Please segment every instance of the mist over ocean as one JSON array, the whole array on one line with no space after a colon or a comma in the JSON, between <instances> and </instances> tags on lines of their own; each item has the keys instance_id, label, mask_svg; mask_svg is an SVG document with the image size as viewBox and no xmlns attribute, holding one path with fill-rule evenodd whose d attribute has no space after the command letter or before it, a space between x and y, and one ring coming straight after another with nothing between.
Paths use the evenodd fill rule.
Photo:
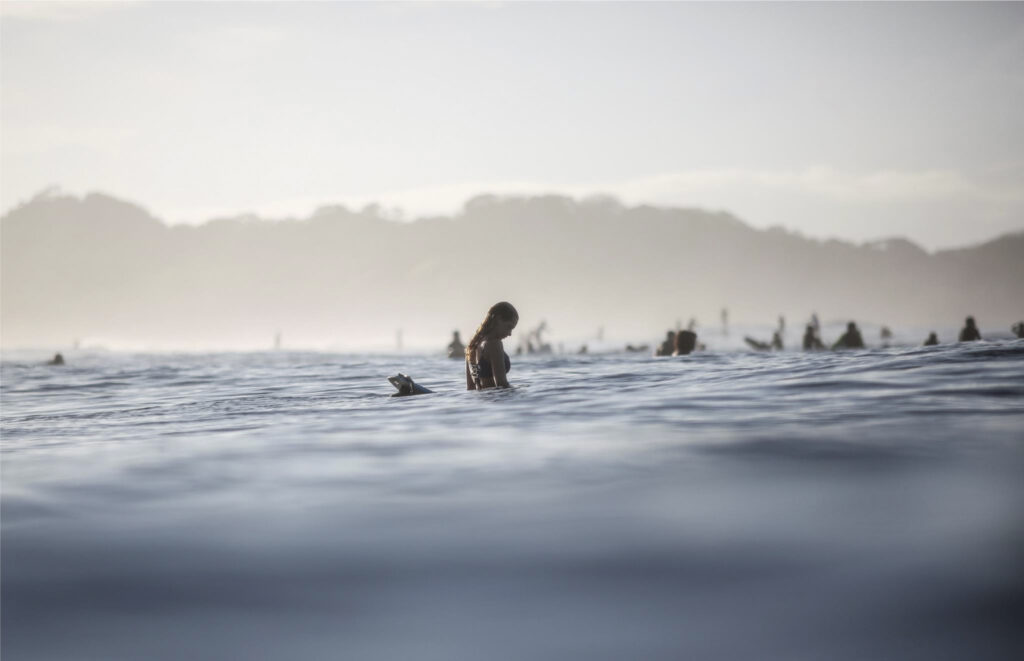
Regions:
<instances>
[{"instance_id":1,"label":"mist over ocean","mask_svg":"<svg viewBox=\"0 0 1024 661\"><path fill-rule=\"evenodd\" d=\"M182 354L69 353L66 367L43 366L39 354L6 352L2 364L2 618L4 659L625 659L1011 659L1020 655L1024 591L1024 339L921 347L906 346L839 353L716 351L673 359L623 353L513 357L512 391L466 392L462 363L438 357L281 352ZM393 399L385 376L408 372L437 393Z\"/></svg>"},{"instance_id":2,"label":"mist over ocean","mask_svg":"<svg viewBox=\"0 0 1024 661\"><path fill-rule=\"evenodd\" d=\"M482 313L497 300L510 300L524 316L519 333L547 321L548 337L576 348L603 327L608 338L636 343L693 318L704 328L716 328L723 307L734 324L772 323L783 313L793 326L816 311L823 322L848 320L925 333L907 340L917 344L932 330L960 323L968 313L1003 333L1024 316L1020 306L1024 276L1024 231L1009 233L978 244L930 253L909 240L892 237L864 243L809 237L779 228L761 230L728 213L692 208L628 206L610 197L476 195L452 216L397 222L373 206L357 211L339 205L323 207L305 218L279 221L247 217L214 220L199 226L170 226L135 204L102 193L77 197L49 191L6 213L0 221L0 323L5 349L80 346L115 349L204 351L270 348L279 332L285 346L346 351L390 351L400 330L405 348L429 348L458 328L465 336L479 324Z\"/></svg>"}]
</instances>

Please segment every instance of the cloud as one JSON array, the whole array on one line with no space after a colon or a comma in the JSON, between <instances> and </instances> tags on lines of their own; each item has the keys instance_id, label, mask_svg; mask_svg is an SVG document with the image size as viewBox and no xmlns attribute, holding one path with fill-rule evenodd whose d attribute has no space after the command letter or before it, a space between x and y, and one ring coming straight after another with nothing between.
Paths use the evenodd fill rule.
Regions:
<instances>
[{"instance_id":1,"label":"cloud","mask_svg":"<svg viewBox=\"0 0 1024 661\"><path fill-rule=\"evenodd\" d=\"M557 194L580 198L600 194L613 195L628 204L650 204L730 208L730 201L766 196L799 199L815 198L818 202L860 206L878 204L942 204L954 201L1016 206L1024 203L1024 186L981 185L959 172L948 170L903 171L891 170L863 173L850 173L827 167L812 167L794 171L722 169L680 171L624 180L595 183L564 182L555 184L528 180L482 180L381 191L353 196L324 194L301 198L254 201L251 211L270 216L295 216L322 204L342 203L354 208L373 203L404 209L407 217L456 213L467 200L481 193L504 195L530 195ZM171 216L194 222L201 222L200 211L182 209Z\"/></svg>"},{"instance_id":2,"label":"cloud","mask_svg":"<svg viewBox=\"0 0 1024 661\"><path fill-rule=\"evenodd\" d=\"M691 206L719 206L727 209L730 200L765 195L815 199L853 205L894 203L907 204L937 204L955 200L1014 205L1024 204L1024 186L981 185L955 170L904 171L891 170L863 173L850 173L827 167L812 167L793 171L734 169L717 169L680 171L624 180L595 183L564 182L555 184L524 180L514 181L469 181L455 184L384 191L364 199L402 207L413 213L449 213L458 209L466 199L483 192L507 195L522 195L554 193L580 197L596 194L611 194L630 204L661 204Z\"/></svg>"},{"instance_id":3,"label":"cloud","mask_svg":"<svg viewBox=\"0 0 1024 661\"><path fill-rule=\"evenodd\" d=\"M889 170L865 173L852 173L821 166L795 171L754 170L734 169L683 171L633 179L608 185L609 192L617 192L630 199L662 199L691 194L721 193L741 189L759 189L768 192L831 198L838 202L856 203L875 202L940 201L946 199L967 197L992 201L1021 202L1024 196L1019 186L1008 188L980 185L959 172L948 170L905 171Z\"/></svg>"}]
</instances>

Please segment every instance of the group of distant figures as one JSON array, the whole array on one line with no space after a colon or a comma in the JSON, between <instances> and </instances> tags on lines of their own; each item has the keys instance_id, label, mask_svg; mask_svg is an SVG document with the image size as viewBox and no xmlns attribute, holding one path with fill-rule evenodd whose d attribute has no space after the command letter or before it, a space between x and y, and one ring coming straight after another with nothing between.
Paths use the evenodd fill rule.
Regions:
<instances>
[{"instance_id":1,"label":"group of distant figures","mask_svg":"<svg viewBox=\"0 0 1024 661\"><path fill-rule=\"evenodd\" d=\"M852 349L862 349L866 347L861 333L855 322L851 321L847 325L846 330L831 346L831 350ZM812 315L812 319L806 326L802 344L804 351L826 350L826 346L820 338L820 325L816 315ZM779 327L774 333L770 343L762 342L750 337L745 337L745 342L754 349L763 351L783 349L784 318L780 317ZM959 342L975 341L983 339L973 317L969 315L965 320L965 324L958 337ZM937 335L933 330L924 341L922 346L934 346L940 344ZM1010 328L1018 338L1024 338L1024 322L1018 322ZM892 331L886 326L882 326L880 332L881 340L886 341L891 340L893 336Z\"/></svg>"},{"instance_id":2,"label":"group of distant figures","mask_svg":"<svg viewBox=\"0 0 1024 661\"><path fill-rule=\"evenodd\" d=\"M654 353L655 356L675 356L688 355L698 348L696 333L688 328L676 331L668 330L665 339L657 348Z\"/></svg>"},{"instance_id":3,"label":"group of distant figures","mask_svg":"<svg viewBox=\"0 0 1024 661\"><path fill-rule=\"evenodd\" d=\"M691 318L686 329L668 330L664 339L654 350L654 356L676 356L687 355L697 350L703 350L705 346L699 343L695 330L697 324L696 319ZM647 345L634 346L626 345L626 352L646 352L648 349Z\"/></svg>"},{"instance_id":4,"label":"group of distant figures","mask_svg":"<svg viewBox=\"0 0 1024 661\"><path fill-rule=\"evenodd\" d=\"M692 319L687 329L667 331L665 339L654 352L654 356L677 356L686 355L704 347L698 343L694 329L696 322ZM845 332L831 347L832 350L847 349L862 349L866 346L856 322L850 321ZM547 326L543 323L531 331L525 343L517 348L517 353L551 353L551 345L541 341L541 333ZM782 350L784 346L782 339L785 326L785 318L779 317L779 327L773 333L771 342L762 342L750 337L745 337L745 342L752 348L759 351ZM811 322L807 324L803 338L803 350L810 351L827 349L819 337L820 326L816 315L812 315ZM959 342L975 341L983 339L973 317L968 315L958 337ZM448 358L464 359L466 347L460 339L459 331L455 330L451 341L447 347ZM62 366L66 364L62 353L57 353L46 364L52 366ZM1013 325L1011 329L1017 338L1024 338L1024 320ZM935 332L931 332L922 346L938 345L939 341ZM627 344L626 349L629 353L647 351L647 345L635 346ZM884 341L892 338L892 331L883 325L880 335ZM579 353L587 353L585 344Z\"/></svg>"},{"instance_id":5,"label":"group of distant figures","mask_svg":"<svg viewBox=\"0 0 1024 661\"><path fill-rule=\"evenodd\" d=\"M865 348L865 344L860 331L855 322L851 321L847 325L846 331L831 345L831 350ZM802 341L804 351L814 351L823 350L827 348L820 336L820 323L816 314L812 314L810 321L806 326ZM743 339L752 348L759 351L778 350L784 350L783 337L785 330L785 317L779 316L778 327L774 332L770 343L757 340L748 336ZM886 340L892 338L892 333L888 328L883 326L881 331L882 339Z\"/></svg>"},{"instance_id":6,"label":"group of distant figures","mask_svg":"<svg viewBox=\"0 0 1024 661\"><path fill-rule=\"evenodd\" d=\"M862 335L856 323L852 321L848 323L845 331L830 347L825 345L820 336L820 325L817 315L813 314L810 321L806 326L802 341L803 351L855 349L867 348ZM703 348L695 331L696 321L691 319L687 328L679 330L668 330L664 339L654 351L654 356L677 356L686 355ZM780 315L778 326L768 343L748 336L743 339L752 349L759 351L780 351L784 349L783 337L785 330L785 318ZM546 325L542 322L540 326L531 331L526 341L517 348L517 353L551 353L550 345L541 341L540 336ZM959 342L975 341L983 339L973 317L968 315L958 337ZM456 329L447 350L448 357L461 359L464 355L465 348ZM930 332L922 346L937 346L939 342L936 332ZM1024 338L1024 320L1013 325L1011 329L1018 338ZM626 345L626 352L649 352L648 345ZM887 326L881 326L880 335L883 341L891 340L894 334Z\"/></svg>"},{"instance_id":7,"label":"group of distant figures","mask_svg":"<svg viewBox=\"0 0 1024 661\"><path fill-rule=\"evenodd\" d=\"M960 332L958 339L959 342L972 341L977 341L982 339L980 333L972 316L968 316L965 321L965 326ZM1019 322L1013 325L1012 329L1018 338L1024 338L1024 322ZM931 332L929 336L924 343L925 346L933 346L939 344L938 339L935 333Z\"/></svg>"},{"instance_id":8,"label":"group of distant figures","mask_svg":"<svg viewBox=\"0 0 1024 661\"><path fill-rule=\"evenodd\" d=\"M854 321L849 322L844 333L830 346L826 346L820 335L820 323L815 313L806 327L802 340L803 350L808 351L856 349L865 349L866 345L860 330ZM654 351L654 356L674 356L685 355L704 347L696 341L695 321L691 320L687 330L667 331L665 338ZM780 316L778 326L769 342L765 342L749 336L743 337L746 344L756 351L780 351L784 349L783 337L785 330L785 318ZM960 342L976 341L983 339L973 317L968 316L958 338ZM930 332L922 346L937 346L939 342L936 332ZM1013 325L1011 329L1018 338L1024 338L1024 320ZM888 327L882 326L880 333L881 338L885 343L892 339L893 333ZM626 350L630 352L638 352L647 350L646 344L638 347L627 345Z\"/></svg>"},{"instance_id":9,"label":"group of distant figures","mask_svg":"<svg viewBox=\"0 0 1024 661\"><path fill-rule=\"evenodd\" d=\"M515 352L516 355L529 354L553 354L552 344L544 341L542 335L547 328L546 321L541 321L538 326L528 331L525 337L518 345ZM454 330L451 342L447 345L447 357L453 359L463 359L466 347L462 341L458 330ZM587 353L586 345L583 345L579 353Z\"/></svg>"}]
</instances>

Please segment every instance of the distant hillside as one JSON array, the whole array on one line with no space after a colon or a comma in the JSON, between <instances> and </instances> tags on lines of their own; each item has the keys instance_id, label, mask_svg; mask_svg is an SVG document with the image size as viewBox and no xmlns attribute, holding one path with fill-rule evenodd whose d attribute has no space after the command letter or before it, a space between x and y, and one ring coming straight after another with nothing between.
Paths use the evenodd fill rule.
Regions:
<instances>
[{"instance_id":1,"label":"distant hillside","mask_svg":"<svg viewBox=\"0 0 1024 661\"><path fill-rule=\"evenodd\" d=\"M396 329L403 328L407 344L445 341L454 327L470 333L489 304L507 298L521 310L524 326L546 319L555 336L586 336L602 325L615 337L655 338L678 319L695 318L715 326L723 305L734 321L773 321L781 312L797 324L815 310L822 319L852 318L893 324L957 324L966 313L977 315L983 327L1005 327L1024 316L1024 231L976 246L930 254L902 238L863 244L808 239L781 229L755 230L729 214L645 206L626 208L608 197L577 201L562 197L502 198L484 195L469 201L458 215L401 223L382 218L373 206L358 212L339 207L324 208L303 220L220 219L197 226L167 226L140 207L98 193L82 198L48 194L12 210L0 222L0 329L4 346L64 346L75 340L171 347L267 347L278 330L289 344L391 347Z\"/></svg>"}]
</instances>

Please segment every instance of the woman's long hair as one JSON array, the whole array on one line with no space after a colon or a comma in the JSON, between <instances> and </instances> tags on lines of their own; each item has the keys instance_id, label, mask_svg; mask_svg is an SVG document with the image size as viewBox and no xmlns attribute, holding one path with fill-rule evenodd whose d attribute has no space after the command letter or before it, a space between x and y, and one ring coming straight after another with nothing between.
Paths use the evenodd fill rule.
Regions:
<instances>
[{"instance_id":1,"label":"woman's long hair","mask_svg":"<svg viewBox=\"0 0 1024 661\"><path fill-rule=\"evenodd\" d=\"M488 311L486 316L483 321L479 326L466 347L465 352L466 358L472 362L473 355L481 342L493 329L495 324L499 319L507 321L514 319L518 319L518 314L515 308L508 302L503 301L493 305Z\"/></svg>"}]
</instances>

